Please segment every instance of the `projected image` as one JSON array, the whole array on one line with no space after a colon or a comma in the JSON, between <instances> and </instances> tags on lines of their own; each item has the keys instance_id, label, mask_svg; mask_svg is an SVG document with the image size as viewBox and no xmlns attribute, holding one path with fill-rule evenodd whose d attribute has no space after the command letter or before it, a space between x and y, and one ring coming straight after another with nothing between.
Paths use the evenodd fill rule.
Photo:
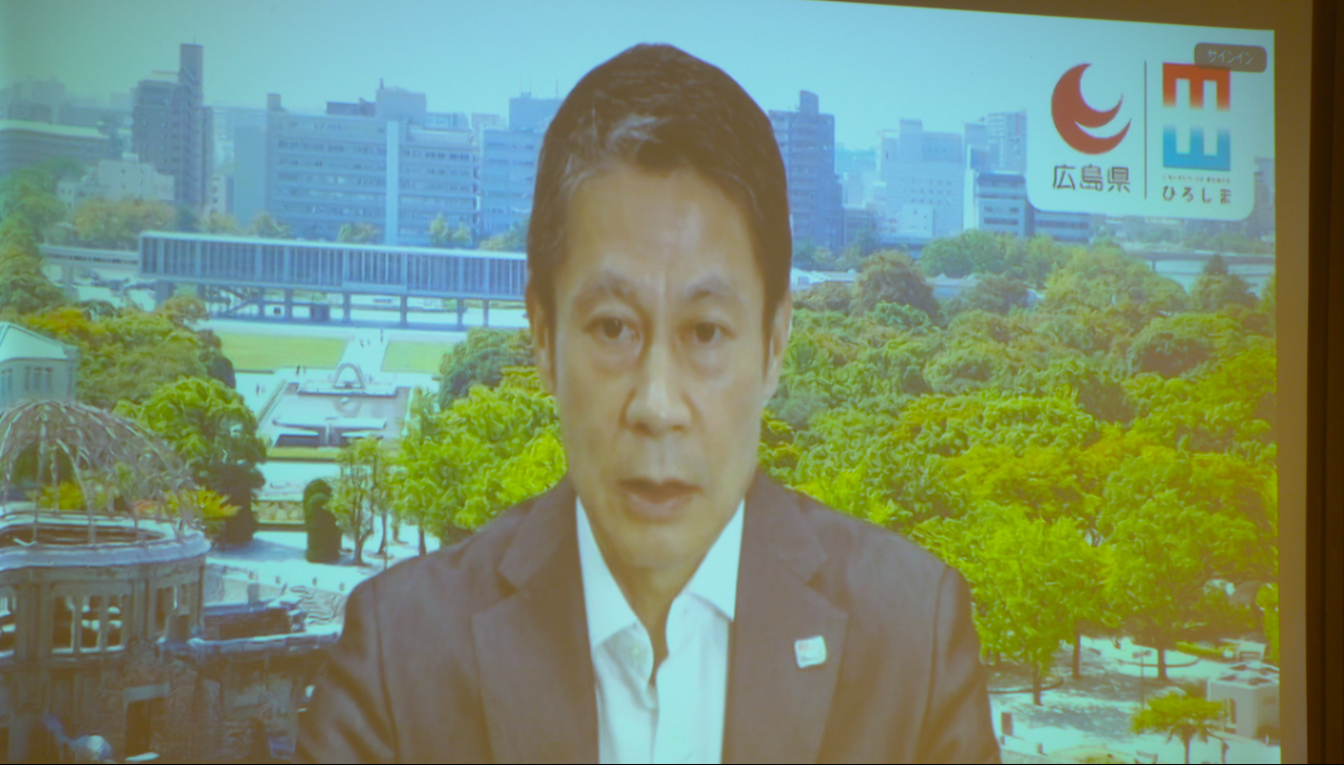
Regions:
<instances>
[{"instance_id":1,"label":"projected image","mask_svg":"<svg viewBox=\"0 0 1344 765\"><path fill-rule=\"evenodd\" d=\"M298 734L323 708L323 663L339 655L351 592L374 576L458 544L481 546L498 515L565 482L585 491L572 379L606 393L602 379L539 370L537 360L581 346L535 337L532 322L566 317L564 303L526 302L547 201L536 199L543 147L588 124L561 108L589 71L638 43L667 43L724 71L766 115L787 182L789 335L760 415L759 473L862 523L900 534L963 578L989 702L983 737L1009 762L1279 762L1274 41L1272 32L805 2L582 4L583 11L511 3L186 6L143 0L136 11L58 3L0 5L17 36L0 93L0 723L0 754L19 761L150 755L173 761L295 759L331 742ZM788 635L788 671L836 671L841 708L857 641L888 633L850 612L848 632ZM615 349L635 320L602 315L603 351L585 369L616 370ZM681 197L739 211L740 198L691 174ZM834 742L848 728L820 727L804 759L871 751ZM581 496L600 556L614 554L597 497ZM753 528L748 495L737 612L745 620ZM413 610L450 619L463 595L427 593ZM605 193L600 210L636 209L638 183ZM639 485L648 518L681 500ZM751 754L728 713L721 751ZM891 605L891 625L923 612ZM735 689L733 652L720 679Z\"/></svg>"}]
</instances>

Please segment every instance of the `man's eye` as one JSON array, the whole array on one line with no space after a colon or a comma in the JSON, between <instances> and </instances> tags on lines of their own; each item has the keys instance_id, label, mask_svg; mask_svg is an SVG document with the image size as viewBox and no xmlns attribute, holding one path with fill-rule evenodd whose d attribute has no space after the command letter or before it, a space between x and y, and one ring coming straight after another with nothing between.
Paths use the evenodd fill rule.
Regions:
<instances>
[{"instance_id":1,"label":"man's eye","mask_svg":"<svg viewBox=\"0 0 1344 765\"><path fill-rule=\"evenodd\" d=\"M608 317L600 319L596 322L596 329L605 339L614 341L620 339L628 328L625 322L619 319Z\"/></svg>"},{"instance_id":2,"label":"man's eye","mask_svg":"<svg viewBox=\"0 0 1344 765\"><path fill-rule=\"evenodd\" d=\"M718 339L722 334L722 330L719 325L708 322L700 322L694 326L693 332L695 340L699 343L704 344L708 344Z\"/></svg>"}]
</instances>

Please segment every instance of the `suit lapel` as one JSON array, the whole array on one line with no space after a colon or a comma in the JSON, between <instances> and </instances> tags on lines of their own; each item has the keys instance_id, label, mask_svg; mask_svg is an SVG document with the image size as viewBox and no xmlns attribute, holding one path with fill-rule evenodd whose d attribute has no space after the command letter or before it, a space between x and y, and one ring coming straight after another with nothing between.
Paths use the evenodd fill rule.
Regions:
<instances>
[{"instance_id":1,"label":"suit lapel","mask_svg":"<svg viewBox=\"0 0 1344 765\"><path fill-rule=\"evenodd\" d=\"M495 762L596 762L599 753L595 694L575 529L573 492L567 480L563 482L538 499L498 567L499 573L517 589L511 596L473 616L473 636L482 689L482 701Z\"/></svg>"},{"instance_id":2,"label":"suit lapel","mask_svg":"<svg viewBox=\"0 0 1344 765\"><path fill-rule=\"evenodd\" d=\"M842 657L848 614L808 585L826 555L801 516L796 499L759 473L747 498L730 662L723 762L810 762L816 760L824 735ZM815 650L817 636L824 640L826 658L820 665L801 667L795 645L802 639Z\"/></svg>"}]
</instances>

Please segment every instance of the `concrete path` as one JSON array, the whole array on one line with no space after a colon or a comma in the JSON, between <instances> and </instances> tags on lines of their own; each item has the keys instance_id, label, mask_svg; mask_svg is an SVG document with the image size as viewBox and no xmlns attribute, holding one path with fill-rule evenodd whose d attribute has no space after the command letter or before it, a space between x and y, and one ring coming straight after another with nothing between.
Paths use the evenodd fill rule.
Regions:
<instances>
[{"instance_id":1,"label":"concrete path","mask_svg":"<svg viewBox=\"0 0 1344 765\"><path fill-rule=\"evenodd\" d=\"M348 341L338 366L353 364L364 373L366 382L370 382L381 370L388 343L386 333L375 329L360 329L352 331L353 336Z\"/></svg>"}]
</instances>

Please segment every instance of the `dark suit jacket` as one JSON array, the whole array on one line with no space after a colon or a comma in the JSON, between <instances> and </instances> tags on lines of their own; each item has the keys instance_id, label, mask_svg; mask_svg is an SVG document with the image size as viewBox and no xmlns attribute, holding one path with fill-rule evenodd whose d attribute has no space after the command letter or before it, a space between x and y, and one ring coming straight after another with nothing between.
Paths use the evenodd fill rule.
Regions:
<instances>
[{"instance_id":1,"label":"dark suit jacket","mask_svg":"<svg viewBox=\"0 0 1344 765\"><path fill-rule=\"evenodd\" d=\"M736 611L731 637L723 762L820 761L997 761L999 757L967 587L957 572L898 535L843 515L758 475L746 500ZM328 762L497 762L598 761L598 722L574 518L574 493L567 479L547 493L515 507L464 543L400 565L357 586L348 598L344 631L325 666L302 722L297 752L300 760ZM822 665L801 669L796 665L795 640L824 635L828 656Z\"/></svg>"}]
</instances>

